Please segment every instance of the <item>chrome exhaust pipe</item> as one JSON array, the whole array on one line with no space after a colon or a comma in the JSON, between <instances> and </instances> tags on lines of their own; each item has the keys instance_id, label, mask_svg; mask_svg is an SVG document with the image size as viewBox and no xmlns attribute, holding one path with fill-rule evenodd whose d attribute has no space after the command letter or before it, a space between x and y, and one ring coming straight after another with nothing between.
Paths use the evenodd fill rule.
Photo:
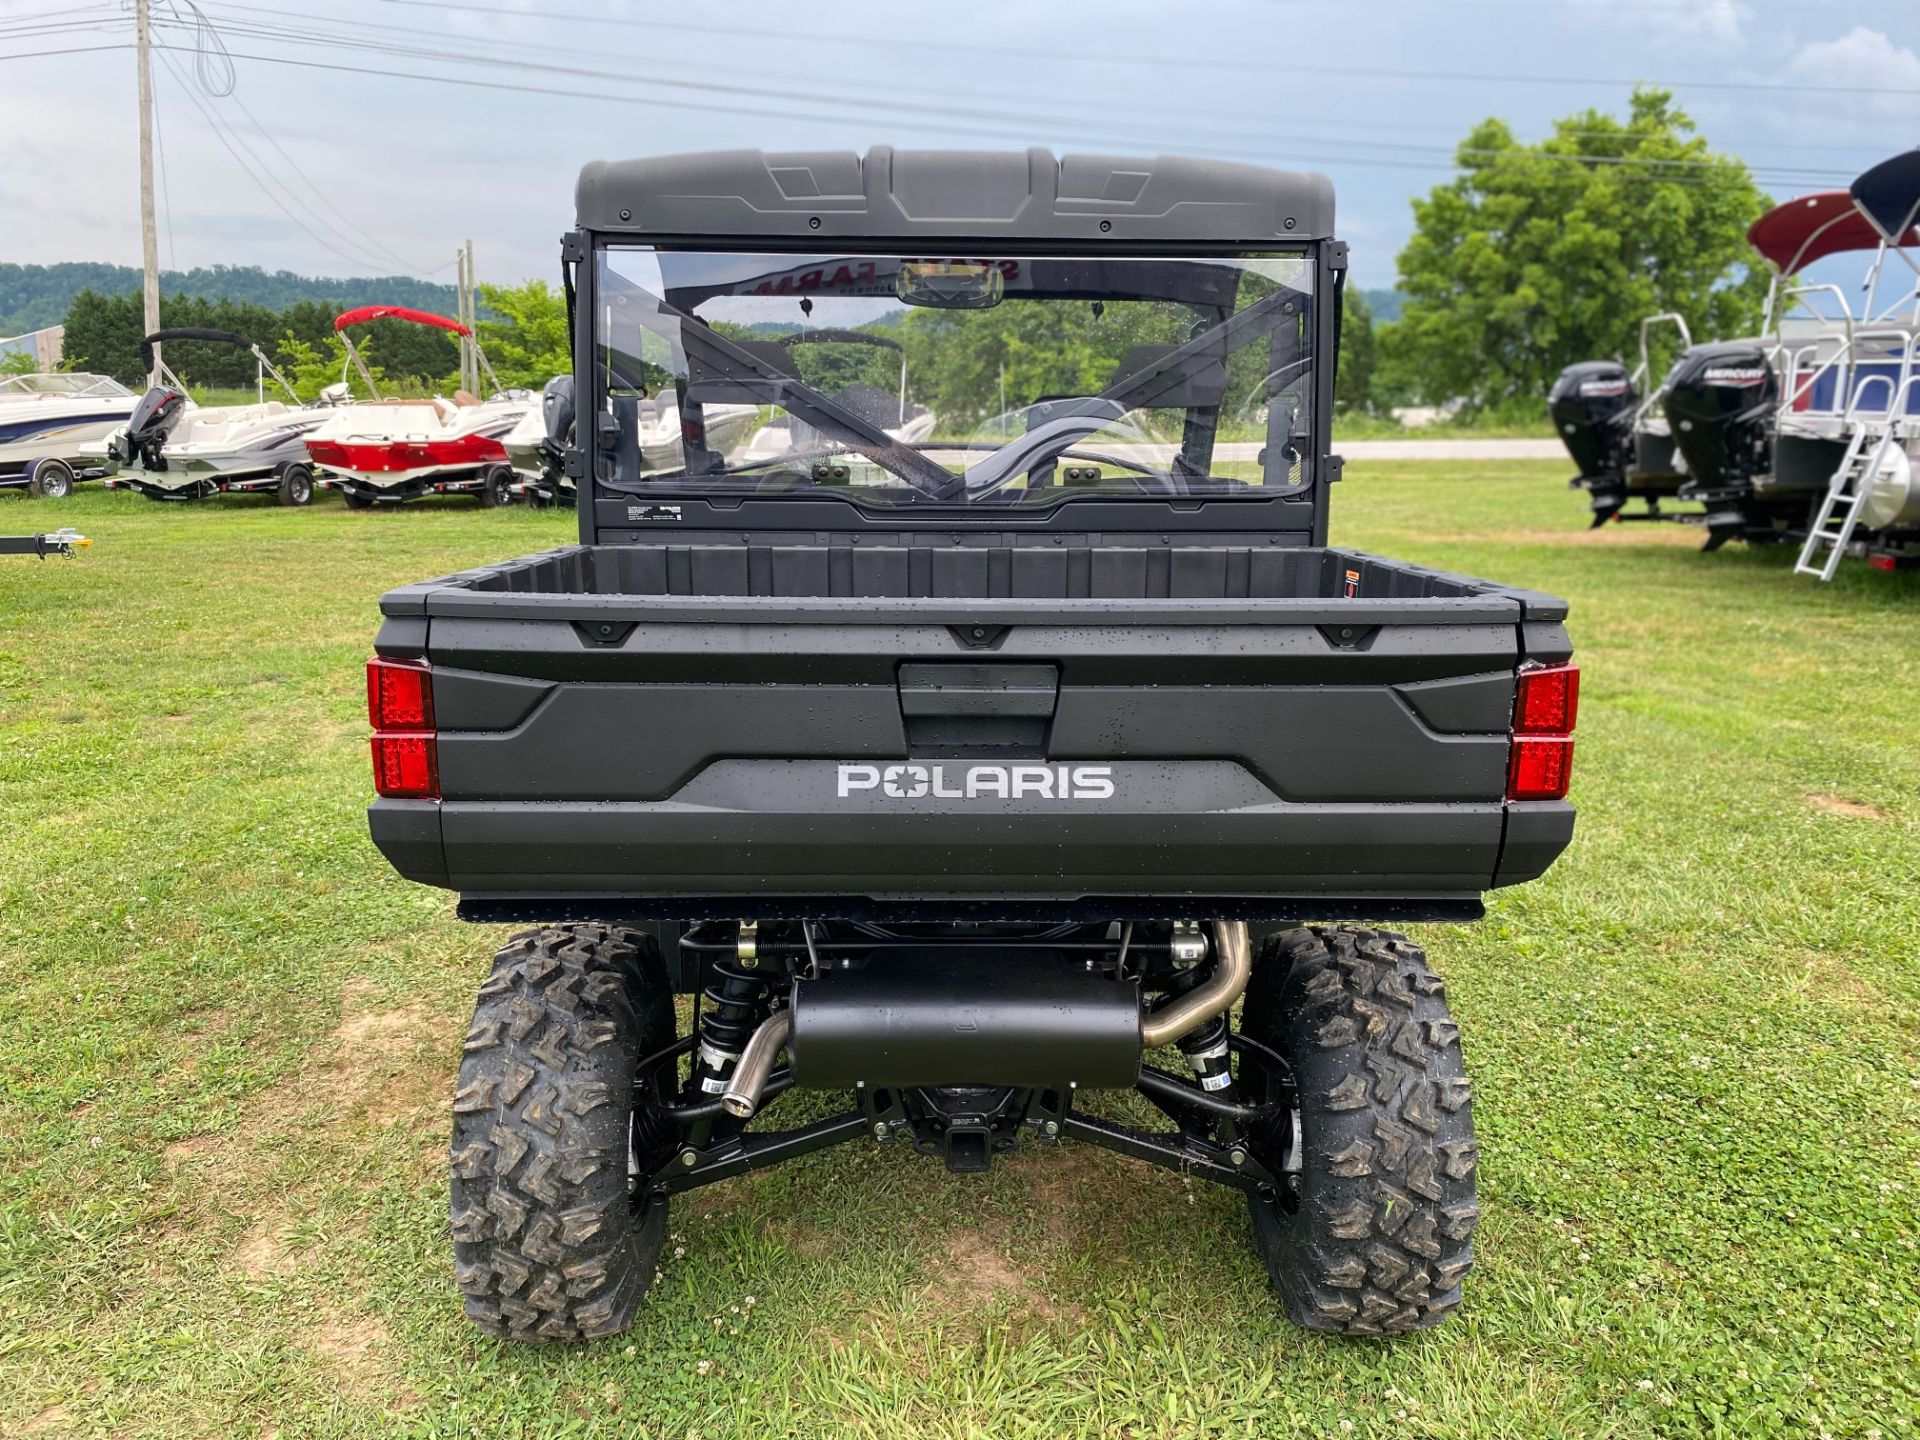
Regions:
<instances>
[{"instance_id":1,"label":"chrome exhaust pipe","mask_svg":"<svg viewBox=\"0 0 1920 1440\"><path fill-rule=\"evenodd\" d=\"M743 1120L751 1118L757 1111L776 1058L789 1041L792 1029L791 1011L782 1009L773 1013L755 1030L745 1046L721 1097L721 1104L728 1114Z\"/></svg>"},{"instance_id":2,"label":"chrome exhaust pipe","mask_svg":"<svg viewBox=\"0 0 1920 1440\"><path fill-rule=\"evenodd\" d=\"M1249 932L1245 921L1214 921L1213 926L1216 955L1213 975L1204 983L1158 1011L1141 1016L1141 1037L1143 1048L1150 1050L1173 1042L1228 1010L1247 988L1252 972L1252 956Z\"/></svg>"}]
</instances>

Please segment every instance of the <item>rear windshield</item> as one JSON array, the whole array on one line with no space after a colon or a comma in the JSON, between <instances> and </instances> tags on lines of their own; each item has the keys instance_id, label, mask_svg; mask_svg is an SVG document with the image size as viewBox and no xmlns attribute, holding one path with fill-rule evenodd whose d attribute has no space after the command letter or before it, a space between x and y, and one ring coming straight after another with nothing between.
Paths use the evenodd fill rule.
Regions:
<instances>
[{"instance_id":1,"label":"rear windshield","mask_svg":"<svg viewBox=\"0 0 1920 1440\"><path fill-rule=\"evenodd\" d=\"M1306 253L1204 258L937 257L620 250L600 252L596 293L593 451L601 483L632 492L772 495L833 490L866 505L1048 505L1079 496L1273 496L1309 487L1312 475L1311 257Z\"/></svg>"}]
</instances>

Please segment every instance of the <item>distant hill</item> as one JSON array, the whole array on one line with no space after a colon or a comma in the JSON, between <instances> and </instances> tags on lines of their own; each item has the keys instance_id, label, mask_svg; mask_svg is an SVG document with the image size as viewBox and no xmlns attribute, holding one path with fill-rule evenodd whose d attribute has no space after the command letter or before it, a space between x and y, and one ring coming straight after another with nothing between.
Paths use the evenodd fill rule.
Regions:
<instances>
[{"instance_id":1,"label":"distant hill","mask_svg":"<svg viewBox=\"0 0 1920 1440\"><path fill-rule=\"evenodd\" d=\"M256 267L220 266L162 273L162 295L225 300L279 310L304 301L344 306L385 302L450 314L457 306L455 287L406 277L332 279L303 276L284 271L268 272ZM103 295L133 294L141 288L141 272L133 267L90 262L71 262L47 266L0 263L0 337L63 323L75 294L89 288Z\"/></svg>"},{"instance_id":2,"label":"distant hill","mask_svg":"<svg viewBox=\"0 0 1920 1440\"><path fill-rule=\"evenodd\" d=\"M1362 289L1361 293L1369 306L1375 323L1386 323L1400 319L1404 298L1396 289Z\"/></svg>"}]
</instances>

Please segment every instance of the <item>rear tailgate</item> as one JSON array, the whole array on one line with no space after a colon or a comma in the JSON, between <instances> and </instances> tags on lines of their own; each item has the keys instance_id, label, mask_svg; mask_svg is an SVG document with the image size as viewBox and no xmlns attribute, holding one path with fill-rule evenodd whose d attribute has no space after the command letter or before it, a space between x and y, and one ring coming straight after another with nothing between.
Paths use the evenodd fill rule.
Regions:
<instances>
[{"instance_id":1,"label":"rear tailgate","mask_svg":"<svg viewBox=\"0 0 1920 1440\"><path fill-rule=\"evenodd\" d=\"M1455 913L1487 887L1536 875L1567 841L1572 814L1564 804L1509 806L1504 798L1515 668L1523 658L1564 659L1565 638L1546 598L1511 591L1423 598L966 599L524 593L467 576L393 592L379 651L431 659L442 800L375 802L373 835L403 874L481 899L517 900L529 915L592 897L641 901L655 914L854 897L879 903L1046 900L1145 913L1139 901L1178 901L1216 913ZM1382 571L1369 589L1417 588Z\"/></svg>"}]
</instances>

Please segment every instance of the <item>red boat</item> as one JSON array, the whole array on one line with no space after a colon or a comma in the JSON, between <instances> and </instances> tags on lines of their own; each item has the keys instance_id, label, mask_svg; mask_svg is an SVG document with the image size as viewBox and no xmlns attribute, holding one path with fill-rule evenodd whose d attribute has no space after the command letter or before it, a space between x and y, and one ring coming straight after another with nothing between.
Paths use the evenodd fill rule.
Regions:
<instances>
[{"instance_id":1,"label":"red boat","mask_svg":"<svg viewBox=\"0 0 1920 1440\"><path fill-rule=\"evenodd\" d=\"M538 401L530 391L498 391L484 403L463 390L451 397L383 398L350 333L352 327L390 317L459 334L496 386L499 382L468 326L442 316L395 306L369 306L343 312L334 323L346 344L348 360L375 398L350 404L306 437L309 457L323 473L319 485L341 491L350 507L365 508L377 503L397 504L428 494L469 493L487 505L501 503L512 477L502 439Z\"/></svg>"}]
</instances>

